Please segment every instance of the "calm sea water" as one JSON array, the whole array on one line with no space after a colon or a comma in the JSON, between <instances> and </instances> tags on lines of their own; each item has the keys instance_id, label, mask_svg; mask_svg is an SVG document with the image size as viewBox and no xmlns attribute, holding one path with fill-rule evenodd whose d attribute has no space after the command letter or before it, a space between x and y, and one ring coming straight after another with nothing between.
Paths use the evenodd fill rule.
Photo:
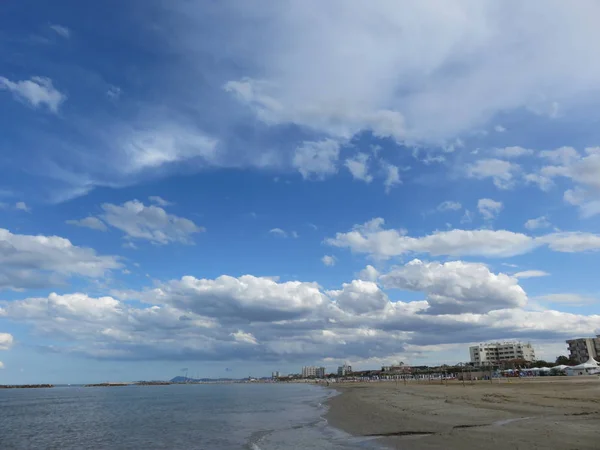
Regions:
<instances>
[{"instance_id":1,"label":"calm sea water","mask_svg":"<svg viewBox=\"0 0 600 450\"><path fill-rule=\"evenodd\" d=\"M334 392L316 386L296 384L283 385L247 384L229 385L196 385L138 386L104 388L58 387L51 389L24 389L0 390L0 449L205 449L209 450L236 449L260 450L323 449L377 449L375 441L359 440L328 426L322 416L326 410L322 403Z\"/></svg>"}]
</instances>

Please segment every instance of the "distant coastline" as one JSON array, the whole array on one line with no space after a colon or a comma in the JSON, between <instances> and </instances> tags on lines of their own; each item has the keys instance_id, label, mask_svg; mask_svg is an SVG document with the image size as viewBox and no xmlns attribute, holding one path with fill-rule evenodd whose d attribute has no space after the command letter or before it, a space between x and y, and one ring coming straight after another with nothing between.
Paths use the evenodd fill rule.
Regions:
<instances>
[{"instance_id":1,"label":"distant coastline","mask_svg":"<svg viewBox=\"0 0 600 450\"><path fill-rule=\"evenodd\" d=\"M51 384L29 384L27 385L0 385L0 389L28 389L47 388L52 388L55 386Z\"/></svg>"}]
</instances>

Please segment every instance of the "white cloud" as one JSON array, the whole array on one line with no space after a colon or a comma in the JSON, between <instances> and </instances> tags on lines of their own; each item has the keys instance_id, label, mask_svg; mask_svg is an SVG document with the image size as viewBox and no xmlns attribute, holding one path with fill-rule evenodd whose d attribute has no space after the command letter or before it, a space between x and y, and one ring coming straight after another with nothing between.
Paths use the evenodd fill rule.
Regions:
<instances>
[{"instance_id":1,"label":"white cloud","mask_svg":"<svg viewBox=\"0 0 600 450\"><path fill-rule=\"evenodd\" d=\"M560 252L570 253L590 251L600 251L600 236L595 234L582 232L559 232L536 238L540 243L544 243L548 245L550 249Z\"/></svg>"},{"instance_id":2,"label":"white cloud","mask_svg":"<svg viewBox=\"0 0 600 450\"><path fill-rule=\"evenodd\" d=\"M535 152L532 150L517 146L509 146L511 147L498 148L494 150L494 154L499 157L504 158L517 158L523 156L528 156L533 154Z\"/></svg>"},{"instance_id":3,"label":"white cloud","mask_svg":"<svg viewBox=\"0 0 600 450\"><path fill-rule=\"evenodd\" d=\"M523 109L555 118L560 107L595 95L600 77L600 64L588 64L595 56L587 43L598 41L600 35L590 17L596 17L600 12L595 2L586 2L574 8L560 2L549 5L541 17L537 6L526 3L497 5L493 0L472 2L456 0L432 9L430 3L382 1L367 8L360 4L349 5L345 2L295 1L283 9L251 1L242 8L222 6L217 17L231 17L243 32L243 41L236 32L224 43L234 55L243 55L256 70L248 70L249 78L232 80L225 87L255 111L260 120L273 124L292 122L327 134L347 137L361 130L373 130L377 134L389 134L397 140L439 142L482 127L497 114ZM248 30L243 19L261 10L261 18L268 18L259 30ZM197 23L192 20L184 36L188 46L202 36ZM182 8L188 16L202 20L203 8L190 5ZM557 43L548 30L562 28L572 38ZM506 67L514 68L509 75L502 71Z\"/></svg>"},{"instance_id":4,"label":"white cloud","mask_svg":"<svg viewBox=\"0 0 600 450\"><path fill-rule=\"evenodd\" d=\"M280 237L288 237L288 233L280 228L274 228L270 230L269 229L269 233Z\"/></svg>"},{"instance_id":5,"label":"white cloud","mask_svg":"<svg viewBox=\"0 0 600 450\"><path fill-rule=\"evenodd\" d=\"M554 164L541 167L536 173L526 175L526 181L538 184L542 190L548 191L554 184L553 178L562 177L572 180L574 187L565 191L563 197L566 203L577 206L580 212L581 217L587 218L600 214L600 153L597 148L586 148L584 156L571 147L563 147L553 150L540 151L540 157Z\"/></svg>"},{"instance_id":6,"label":"white cloud","mask_svg":"<svg viewBox=\"0 0 600 450\"><path fill-rule=\"evenodd\" d=\"M496 125L494 128L495 131L499 133L505 132L506 130L506 128L501 125Z\"/></svg>"},{"instance_id":7,"label":"white cloud","mask_svg":"<svg viewBox=\"0 0 600 450\"><path fill-rule=\"evenodd\" d=\"M520 166L514 163L497 159L483 159L477 161L474 163L467 166L467 174L469 177L479 179L492 178L494 185L500 189L509 189L514 187L514 175L520 171Z\"/></svg>"},{"instance_id":8,"label":"white cloud","mask_svg":"<svg viewBox=\"0 0 600 450\"><path fill-rule=\"evenodd\" d=\"M99 256L93 249L75 246L68 240L57 236L27 235L13 234L5 229L0 229L0 288L14 289L44 287L62 282L65 276L101 277L110 270L120 268L121 264L115 256Z\"/></svg>"},{"instance_id":9,"label":"white cloud","mask_svg":"<svg viewBox=\"0 0 600 450\"><path fill-rule=\"evenodd\" d=\"M184 277L180 280L174 280L142 294L141 299L154 303L162 303L166 301L174 307L188 309L199 314L212 317L226 316L233 316L248 320L267 321L306 316L314 309L324 305L325 299L317 284L292 281L280 283L270 278L260 278L249 275L245 275L238 278L227 276L221 276L214 280L204 279L199 279L189 276Z\"/></svg>"},{"instance_id":10,"label":"white cloud","mask_svg":"<svg viewBox=\"0 0 600 450\"><path fill-rule=\"evenodd\" d=\"M561 147L554 150L550 150L542 151L539 154L540 157L548 160L556 164L567 165L579 159L580 155L573 147Z\"/></svg>"},{"instance_id":11,"label":"white cloud","mask_svg":"<svg viewBox=\"0 0 600 450\"><path fill-rule=\"evenodd\" d=\"M498 309L521 307L525 306L527 299L525 292L518 284L517 280L505 274L492 274L484 264L455 261L443 263L435 262L428 263L415 259L404 266L395 268L391 272L380 277L384 287L427 292L427 300L430 306L429 313L439 314L474 313L484 313Z\"/></svg>"},{"instance_id":12,"label":"white cloud","mask_svg":"<svg viewBox=\"0 0 600 450\"><path fill-rule=\"evenodd\" d=\"M531 173L529 174L525 174L524 177L525 181L529 184L537 184L539 188L543 191L549 191L553 185L553 181L549 178L539 174Z\"/></svg>"},{"instance_id":13,"label":"white cloud","mask_svg":"<svg viewBox=\"0 0 600 450\"><path fill-rule=\"evenodd\" d=\"M473 220L473 216L470 210L466 209L460 221L461 224L471 223Z\"/></svg>"},{"instance_id":14,"label":"white cloud","mask_svg":"<svg viewBox=\"0 0 600 450\"><path fill-rule=\"evenodd\" d=\"M197 130L191 126L178 125L163 123L149 129L131 129L118 136L118 145L124 160L123 166L118 169L129 174L156 168L169 164L179 163L186 161L198 160L207 165L215 164L219 156L217 140Z\"/></svg>"},{"instance_id":15,"label":"white cloud","mask_svg":"<svg viewBox=\"0 0 600 450\"><path fill-rule=\"evenodd\" d=\"M224 89L252 108L260 120L270 125L276 125L286 123L295 123L321 132L325 132L335 138L349 139L361 130L370 130L375 135L381 137L392 137L400 140L404 137L405 129L404 117L396 111L385 109L368 111L363 108L347 105L307 104L296 98L289 103L284 99L278 99L274 96L291 94L282 92L274 93L274 84L260 80L246 78L238 81L229 81L224 85Z\"/></svg>"},{"instance_id":16,"label":"white cloud","mask_svg":"<svg viewBox=\"0 0 600 450\"><path fill-rule=\"evenodd\" d=\"M525 235L504 230L474 230L470 231L457 229L435 233L418 238L406 236L404 230L383 229L384 219L376 218L362 225L355 225L352 231L345 233L337 233L335 238L326 239L326 243L338 247L347 247L358 253L367 253L380 258L387 258L408 253L428 253L432 255L506 257L526 253L535 248L535 243L531 237Z\"/></svg>"},{"instance_id":17,"label":"white cloud","mask_svg":"<svg viewBox=\"0 0 600 450\"><path fill-rule=\"evenodd\" d=\"M115 101L119 100L121 96L122 92L121 88L120 88L116 86L110 86L106 93L107 97L112 100Z\"/></svg>"},{"instance_id":18,"label":"white cloud","mask_svg":"<svg viewBox=\"0 0 600 450\"><path fill-rule=\"evenodd\" d=\"M538 270L526 270L528 271L524 271L518 272L512 275L513 277L518 278L527 278L542 277L549 276L550 274L544 271Z\"/></svg>"},{"instance_id":19,"label":"white cloud","mask_svg":"<svg viewBox=\"0 0 600 450\"><path fill-rule=\"evenodd\" d=\"M355 225L352 230L346 233L337 233L335 237L326 239L325 243L336 247L347 248L357 253L365 253L377 258L385 259L410 253L420 254L459 256L508 257L527 253L541 246L547 245L551 250L559 252L600 251L600 236L592 233L574 232L552 233L534 238L530 236L505 230L467 230L455 229L447 231L439 231L420 237L407 236L405 230L383 229L384 219L376 218L361 225Z\"/></svg>"},{"instance_id":20,"label":"white cloud","mask_svg":"<svg viewBox=\"0 0 600 450\"><path fill-rule=\"evenodd\" d=\"M0 77L0 90L7 90L13 93L18 99L26 101L35 108L45 105L52 113L57 113L61 104L66 100L66 96L54 88L52 81L48 78L42 77L33 77L28 80L18 81L14 82L4 77Z\"/></svg>"},{"instance_id":21,"label":"white cloud","mask_svg":"<svg viewBox=\"0 0 600 450\"><path fill-rule=\"evenodd\" d=\"M559 305L582 306L587 305L596 304L600 303L598 299L593 297L578 294L570 293L558 293L554 294L549 294L538 296L532 299L537 302L547 303L555 305Z\"/></svg>"},{"instance_id":22,"label":"white cloud","mask_svg":"<svg viewBox=\"0 0 600 450\"><path fill-rule=\"evenodd\" d=\"M324 256L323 256L321 260L324 265L327 266L334 266L336 263L336 259L334 256L326 255Z\"/></svg>"},{"instance_id":23,"label":"white cloud","mask_svg":"<svg viewBox=\"0 0 600 450\"><path fill-rule=\"evenodd\" d=\"M240 330L236 331L238 332L232 333L230 334L237 342L242 343L254 345L258 345L258 341L256 339L251 333L247 333Z\"/></svg>"},{"instance_id":24,"label":"white cloud","mask_svg":"<svg viewBox=\"0 0 600 450\"><path fill-rule=\"evenodd\" d=\"M192 235L205 230L188 219L167 213L164 209L153 205L147 206L137 200L125 202L122 206L106 203L101 206L105 213L100 216L105 223L124 232L127 238L147 240L156 244L165 244L173 242L188 244L192 243Z\"/></svg>"},{"instance_id":25,"label":"white cloud","mask_svg":"<svg viewBox=\"0 0 600 450\"><path fill-rule=\"evenodd\" d=\"M371 265L367 265L364 269L359 272L358 277L361 280L365 281L369 281L376 282L379 276L379 271L374 267Z\"/></svg>"},{"instance_id":26,"label":"white cloud","mask_svg":"<svg viewBox=\"0 0 600 450\"><path fill-rule=\"evenodd\" d=\"M386 162L382 162L382 167L385 174L384 187L385 185L385 192L388 193L390 192L391 188L402 183L399 173L399 167Z\"/></svg>"},{"instance_id":27,"label":"white cloud","mask_svg":"<svg viewBox=\"0 0 600 450\"><path fill-rule=\"evenodd\" d=\"M345 160L345 165L348 169L352 175L354 179L363 181L369 183L373 181L373 176L368 173L368 167L369 155L363 153L359 153L353 158Z\"/></svg>"},{"instance_id":28,"label":"white cloud","mask_svg":"<svg viewBox=\"0 0 600 450\"><path fill-rule=\"evenodd\" d=\"M27 205L25 202L20 201L15 204L15 209L26 212L31 212L31 209Z\"/></svg>"},{"instance_id":29,"label":"white cloud","mask_svg":"<svg viewBox=\"0 0 600 450\"><path fill-rule=\"evenodd\" d=\"M296 149L293 160L293 164L305 179L313 178L316 179L322 179L326 176L337 172L337 162L339 157L340 143L331 139L327 139L320 141L306 141Z\"/></svg>"},{"instance_id":30,"label":"white cloud","mask_svg":"<svg viewBox=\"0 0 600 450\"><path fill-rule=\"evenodd\" d=\"M107 231L107 227L100 219L90 216L83 219L77 220L67 220L66 223L70 225L74 225L75 226L88 228L100 231Z\"/></svg>"},{"instance_id":31,"label":"white cloud","mask_svg":"<svg viewBox=\"0 0 600 450\"><path fill-rule=\"evenodd\" d=\"M173 203L168 201L164 199L159 196L150 196L148 198L150 202L154 203L159 206L164 207L172 205Z\"/></svg>"},{"instance_id":32,"label":"white cloud","mask_svg":"<svg viewBox=\"0 0 600 450\"><path fill-rule=\"evenodd\" d=\"M14 340L13 336L12 335L8 333L4 333L0 332L0 350L8 350L12 347Z\"/></svg>"},{"instance_id":33,"label":"white cloud","mask_svg":"<svg viewBox=\"0 0 600 450\"><path fill-rule=\"evenodd\" d=\"M5 368L4 364L1 360L0 363L0 370Z\"/></svg>"},{"instance_id":34,"label":"white cloud","mask_svg":"<svg viewBox=\"0 0 600 450\"><path fill-rule=\"evenodd\" d=\"M55 24L51 24L49 27L57 34L62 37L67 39L70 38L70 30L66 27L61 25Z\"/></svg>"},{"instance_id":35,"label":"white cloud","mask_svg":"<svg viewBox=\"0 0 600 450\"><path fill-rule=\"evenodd\" d=\"M436 209L441 212L448 211L456 211L461 209L462 207L461 203L456 201L444 201L438 205Z\"/></svg>"},{"instance_id":36,"label":"white cloud","mask_svg":"<svg viewBox=\"0 0 600 450\"><path fill-rule=\"evenodd\" d=\"M478 199L478 207L479 213L483 216L484 220L492 220L496 218L496 217L503 208L502 202L498 202L488 198Z\"/></svg>"},{"instance_id":37,"label":"white cloud","mask_svg":"<svg viewBox=\"0 0 600 450\"><path fill-rule=\"evenodd\" d=\"M552 224L551 224L546 216L540 216L540 217L532 219L527 220L524 225L526 229L533 230L543 228L548 228L552 226Z\"/></svg>"},{"instance_id":38,"label":"white cloud","mask_svg":"<svg viewBox=\"0 0 600 450\"><path fill-rule=\"evenodd\" d=\"M448 358L448 346L494 339L516 339L552 342L583 334L600 327L600 317L571 314L549 310L529 311L511 306L523 303L524 294L513 277L490 273L482 264L458 262L448 263L415 263L398 276L398 282L414 290L423 289L428 301L391 302L375 283L355 280L336 290L323 292L316 283L284 282L248 275L237 278L224 276L211 280L201 280L190 276L158 284L152 289L139 292L114 293L112 297L93 297L78 293L0 302L0 317L27 324L35 333L61 345L47 344L48 350L102 359L136 360L145 359L177 360L181 359L214 360L298 361L331 359L358 360L391 358L406 360L408 354L422 357L437 348L447 353L430 356ZM121 299L139 299L142 303L128 302ZM499 305L509 308L495 310Z\"/></svg>"},{"instance_id":39,"label":"white cloud","mask_svg":"<svg viewBox=\"0 0 600 450\"><path fill-rule=\"evenodd\" d=\"M386 294L380 290L376 283L368 281L354 280L350 283L344 283L341 290L327 291L328 296L334 300L339 307L343 310L358 314L366 314L383 310L389 303L389 301Z\"/></svg>"}]
</instances>

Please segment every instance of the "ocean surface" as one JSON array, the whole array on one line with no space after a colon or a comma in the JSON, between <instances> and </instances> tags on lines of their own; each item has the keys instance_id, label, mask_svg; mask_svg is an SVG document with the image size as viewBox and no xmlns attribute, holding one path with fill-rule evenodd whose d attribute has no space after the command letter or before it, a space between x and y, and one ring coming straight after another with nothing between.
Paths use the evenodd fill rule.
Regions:
<instances>
[{"instance_id":1,"label":"ocean surface","mask_svg":"<svg viewBox=\"0 0 600 450\"><path fill-rule=\"evenodd\" d=\"M209 450L240 449L254 450L331 449L379 449L375 441L355 438L328 426L323 416L326 411L324 401L335 392L318 386L299 384L215 384L208 385L135 386L86 388L82 387L57 387L50 389L14 389L0 390L0 449L205 449Z\"/></svg>"}]
</instances>

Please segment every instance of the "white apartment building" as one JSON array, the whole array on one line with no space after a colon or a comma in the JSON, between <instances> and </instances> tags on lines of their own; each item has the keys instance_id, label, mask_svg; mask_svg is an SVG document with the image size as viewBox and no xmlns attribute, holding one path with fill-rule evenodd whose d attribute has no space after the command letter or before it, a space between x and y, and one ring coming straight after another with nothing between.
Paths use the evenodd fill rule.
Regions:
<instances>
[{"instance_id":1,"label":"white apartment building","mask_svg":"<svg viewBox=\"0 0 600 450\"><path fill-rule=\"evenodd\" d=\"M565 341L567 342L571 358L575 360L580 364L587 362L590 358L598 360L600 353L600 334L595 338L581 338Z\"/></svg>"},{"instance_id":2,"label":"white apartment building","mask_svg":"<svg viewBox=\"0 0 600 450\"><path fill-rule=\"evenodd\" d=\"M324 378L325 376L325 368L323 367L309 366L304 366L302 369L302 377L305 378L309 378L313 377L318 378Z\"/></svg>"},{"instance_id":3,"label":"white apartment building","mask_svg":"<svg viewBox=\"0 0 600 450\"><path fill-rule=\"evenodd\" d=\"M347 363L345 363L341 366L339 366L337 372L338 376L345 376L350 374L351 372L352 374L352 366Z\"/></svg>"},{"instance_id":4,"label":"white apartment building","mask_svg":"<svg viewBox=\"0 0 600 450\"><path fill-rule=\"evenodd\" d=\"M272 373L272 377L273 379L280 378L281 375L279 371L273 371Z\"/></svg>"},{"instance_id":5,"label":"white apartment building","mask_svg":"<svg viewBox=\"0 0 600 450\"><path fill-rule=\"evenodd\" d=\"M505 361L519 359L531 362L536 362L534 349L530 343L524 344L520 342L496 342L492 343L483 343L469 348L470 352L470 358L471 362L478 366L492 365Z\"/></svg>"}]
</instances>

